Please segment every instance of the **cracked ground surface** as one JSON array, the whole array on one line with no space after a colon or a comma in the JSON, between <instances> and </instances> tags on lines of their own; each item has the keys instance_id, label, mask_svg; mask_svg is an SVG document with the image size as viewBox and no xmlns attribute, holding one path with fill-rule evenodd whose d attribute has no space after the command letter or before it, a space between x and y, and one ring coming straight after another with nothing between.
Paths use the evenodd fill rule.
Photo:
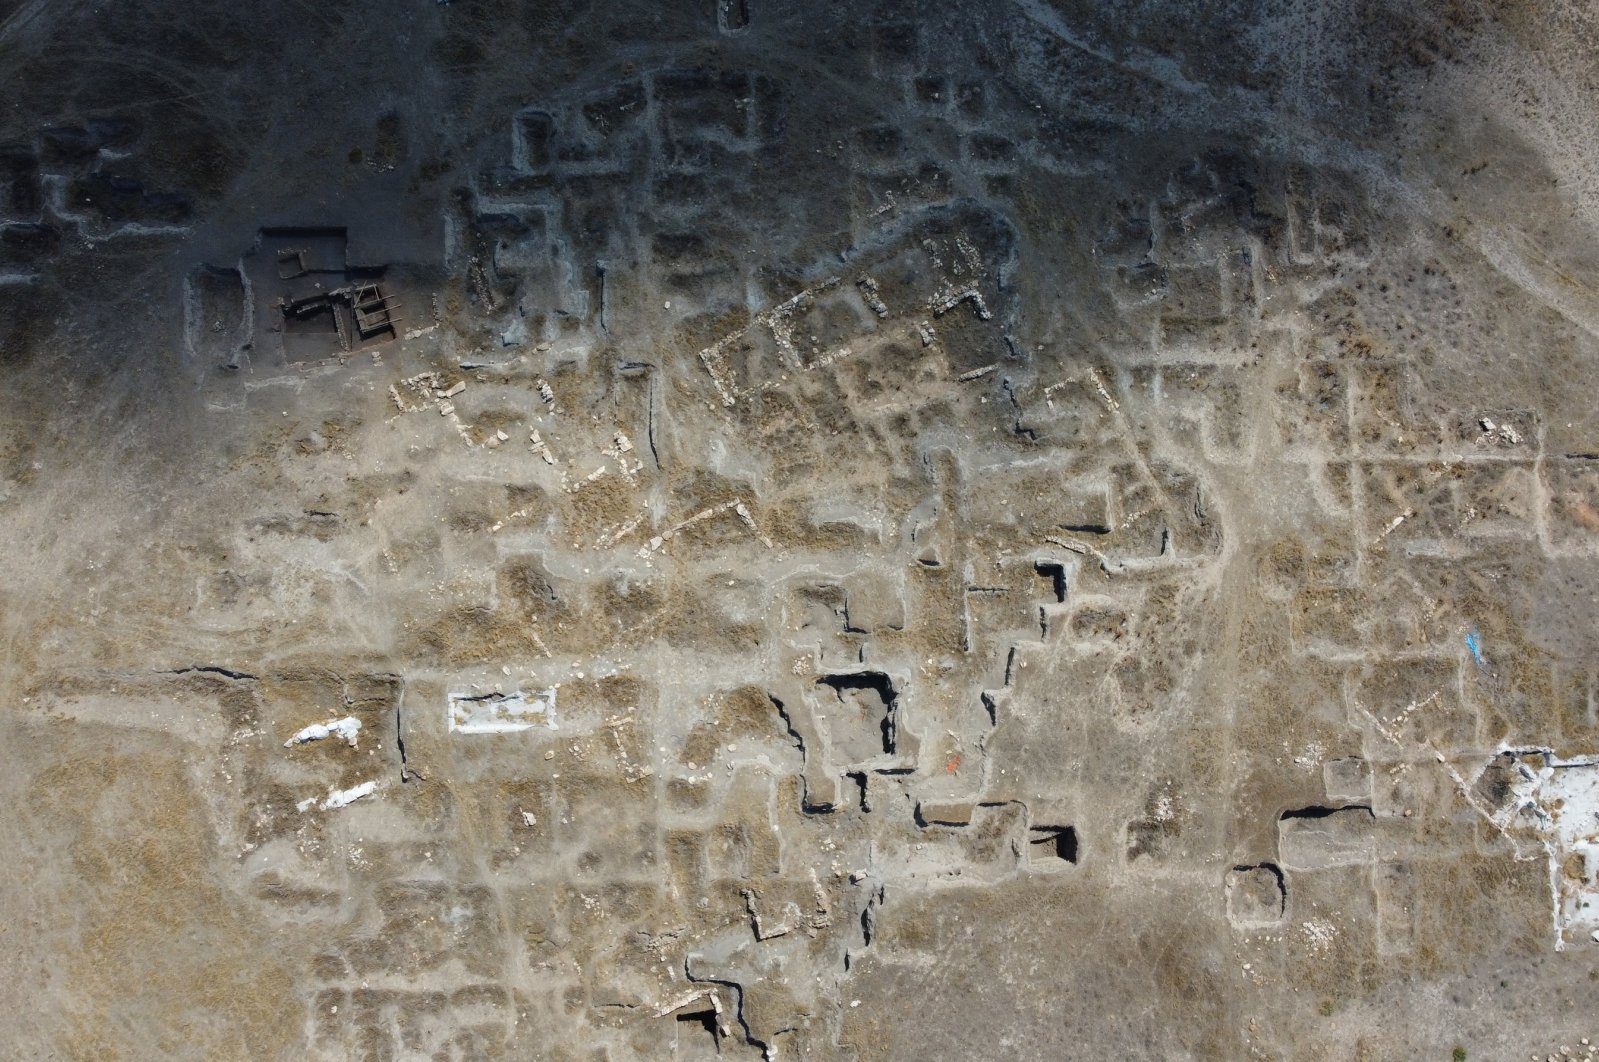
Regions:
<instances>
[{"instance_id":1,"label":"cracked ground surface","mask_svg":"<svg viewBox=\"0 0 1599 1062\"><path fill-rule=\"evenodd\" d=\"M0 1L0 737L9 755L0 779L0 1041L14 1058L393 1059L1234 1059L1593 1058L1599 922L1599 427L1589 383L1599 351L1596 16L1585 3L767 3L420 2L116 7Z\"/></svg>"}]
</instances>

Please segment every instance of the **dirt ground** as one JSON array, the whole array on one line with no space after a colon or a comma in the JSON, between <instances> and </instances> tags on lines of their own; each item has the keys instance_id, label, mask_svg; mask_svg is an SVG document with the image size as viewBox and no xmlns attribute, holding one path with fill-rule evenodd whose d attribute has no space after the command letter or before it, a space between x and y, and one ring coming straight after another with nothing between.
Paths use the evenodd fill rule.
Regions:
<instances>
[{"instance_id":1,"label":"dirt ground","mask_svg":"<svg viewBox=\"0 0 1599 1062\"><path fill-rule=\"evenodd\" d=\"M22 1059L1592 1059L1599 1056L1599 423L1592 383L1599 356L1599 12L1578 0L1133 3L405 0L227 5L0 0L0 806L0 1057Z\"/></svg>"}]
</instances>

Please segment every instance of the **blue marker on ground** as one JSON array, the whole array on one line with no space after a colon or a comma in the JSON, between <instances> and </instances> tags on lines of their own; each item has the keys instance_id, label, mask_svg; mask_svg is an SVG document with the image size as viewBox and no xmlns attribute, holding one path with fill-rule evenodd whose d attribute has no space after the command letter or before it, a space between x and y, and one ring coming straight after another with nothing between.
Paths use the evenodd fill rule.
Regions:
<instances>
[{"instance_id":1,"label":"blue marker on ground","mask_svg":"<svg viewBox=\"0 0 1599 1062\"><path fill-rule=\"evenodd\" d=\"M1466 646L1471 653L1478 667L1484 666L1484 657L1482 651L1480 634L1474 629L1465 636Z\"/></svg>"}]
</instances>

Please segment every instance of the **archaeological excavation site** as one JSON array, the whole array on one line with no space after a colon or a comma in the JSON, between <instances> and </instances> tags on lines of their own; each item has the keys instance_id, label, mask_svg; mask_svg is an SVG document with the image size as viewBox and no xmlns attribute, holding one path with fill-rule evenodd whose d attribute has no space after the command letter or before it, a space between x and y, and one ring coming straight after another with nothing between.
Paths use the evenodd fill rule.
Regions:
<instances>
[{"instance_id":1,"label":"archaeological excavation site","mask_svg":"<svg viewBox=\"0 0 1599 1062\"><path fill-rule=\"evenodd\" d=\"M1591 0L270 0L239 4L0 0L0 1060L855 1062L1588 1062L1599 1058L1599 9Z\"/></svg>"}]
</instances>

